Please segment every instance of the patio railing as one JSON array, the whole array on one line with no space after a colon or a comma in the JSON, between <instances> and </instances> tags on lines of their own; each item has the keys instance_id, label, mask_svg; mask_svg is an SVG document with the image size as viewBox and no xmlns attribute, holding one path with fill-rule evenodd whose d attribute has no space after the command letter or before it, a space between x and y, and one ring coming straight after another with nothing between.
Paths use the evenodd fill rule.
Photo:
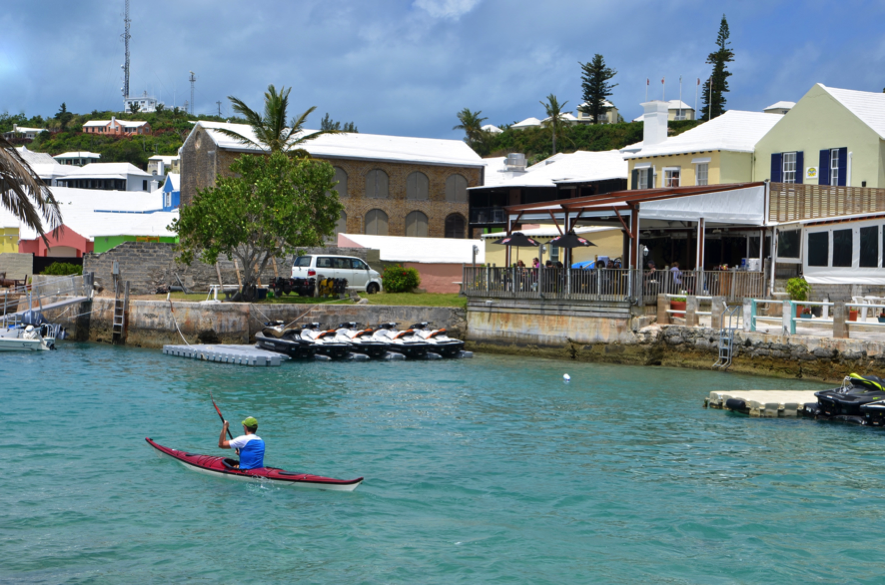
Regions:
<instances>
[{"instance_id":1,"label":"patio railing","mask_svg":"<svg viewBox=\"0 0 886 586\"><path fill-rule=\"evenodd\" d=\"M770 183L769 222L787 222L877 212L883 212L886 207L884 196L886 191L882 188L808 185L800 184Z\"/></svg>"},{"instance_id":2,"label":"patio railing","mask_svg":"<svg viewBox=\"0 0 886 586\"><path fill-rule=\"evenodd\" d=\"M745 297L762 297L764 293L764 274L760 272L738 271L660 271L644 273L644 296L646 304L654 304L658 294L678 295L682 293L706 297L725 297L727 303L740 303Z\"/></svg>"}]
</instances>

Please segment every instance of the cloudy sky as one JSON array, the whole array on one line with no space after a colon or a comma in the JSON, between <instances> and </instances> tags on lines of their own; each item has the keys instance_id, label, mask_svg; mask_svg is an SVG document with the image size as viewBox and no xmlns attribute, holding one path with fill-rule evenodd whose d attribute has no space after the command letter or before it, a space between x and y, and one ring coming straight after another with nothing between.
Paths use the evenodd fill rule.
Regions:
<instances>
[{"instance_id":1,"label":"cloudy sky","mask_svg":"<svg viewBox=\"0 0 886 586\"><path fill-rule=\"evenodd\" d=\"M318 106L308 125L315 128L326 111L336 120L356 122L360 132L459 139L455 114L464 107L479 110L495 125L544 115L539 101L552 92L572 110L580 103L580 64L599 52L618 73L613 100L627 120L640 115L649 77L649 98L661 98L663 77L667 100L679 97L681 75L683 100L693 106L697 78L706 79L710 70L704 59L713 50L721 15L726 12L735 53L727 108L758 111L778 100L796 101L815 84L878 92L884 88L884 1L842 0L712 2L705 0L532 1L528 0L259 0L131 0L131 93L148 92L167 104L181 106L190 96L188 71L196 72L196 112L214 113L220 100L223 115L232 114L226 96L235 95L259 110L266 85L292 86L293 113ZM123 0L30 0L5 3L0 19L0 112L53 115L63 101L74 112L121 108Z\"/></svg>"}]
</instances>

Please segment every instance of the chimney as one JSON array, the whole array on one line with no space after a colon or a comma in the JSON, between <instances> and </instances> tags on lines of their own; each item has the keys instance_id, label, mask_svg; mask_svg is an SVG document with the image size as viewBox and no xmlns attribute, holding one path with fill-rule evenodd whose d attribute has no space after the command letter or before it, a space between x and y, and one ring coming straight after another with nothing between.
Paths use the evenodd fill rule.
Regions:
<instances>
[{"instance_id":1,"label":"chimney","mask_svg":"<svg viewBox=\"0 0 886 586\"><path fill-rule=\"evenodd\" d=\"M643 148L661 143L666 140L667 136L668 108L669 104L665 101L654 100L640 104L644 107L644 121Z\"/></svg>"}]
</instances>

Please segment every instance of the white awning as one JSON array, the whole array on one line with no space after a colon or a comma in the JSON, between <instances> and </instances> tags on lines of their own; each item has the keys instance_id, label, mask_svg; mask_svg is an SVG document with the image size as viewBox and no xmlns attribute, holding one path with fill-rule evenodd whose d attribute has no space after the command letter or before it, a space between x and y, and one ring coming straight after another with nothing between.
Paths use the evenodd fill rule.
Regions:
<instances>
[{"instance_id":1,"label":"white awning","mask_svg":"<svg viewBox=\"0 0 886 586\"><path fill-rule=\"evenodd\" d=\"M700 217L711 223L745 224L763 227L765 219L765 193L763 185L735 190L665 199L640 203L640 218L644 220L649 219L672 221L697 221Z\"/></svg>"}]
</instances>

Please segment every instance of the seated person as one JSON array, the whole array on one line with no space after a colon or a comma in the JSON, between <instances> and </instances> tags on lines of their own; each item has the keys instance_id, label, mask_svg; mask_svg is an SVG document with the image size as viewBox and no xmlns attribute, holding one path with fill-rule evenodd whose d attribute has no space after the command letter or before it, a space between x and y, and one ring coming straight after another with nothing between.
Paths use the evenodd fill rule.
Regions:
<instances>
[{"instance_id":1,"label":"seated person","mask_svg":"<svg viewBox=\"0 0 886 586\"><path fill-rule=\"evenodd\" d=\"M235 469L246 470L263 468L263 458L265 450L265 445L262 439L256 435L258 423L254 417L248 417L242 422L244 434L228 441L225 436L228 432L229 423L225 420L220 434L218 446L224 449L236 449L240 456L240 463L230 466Z\"/></svg>"}]
</instances>

